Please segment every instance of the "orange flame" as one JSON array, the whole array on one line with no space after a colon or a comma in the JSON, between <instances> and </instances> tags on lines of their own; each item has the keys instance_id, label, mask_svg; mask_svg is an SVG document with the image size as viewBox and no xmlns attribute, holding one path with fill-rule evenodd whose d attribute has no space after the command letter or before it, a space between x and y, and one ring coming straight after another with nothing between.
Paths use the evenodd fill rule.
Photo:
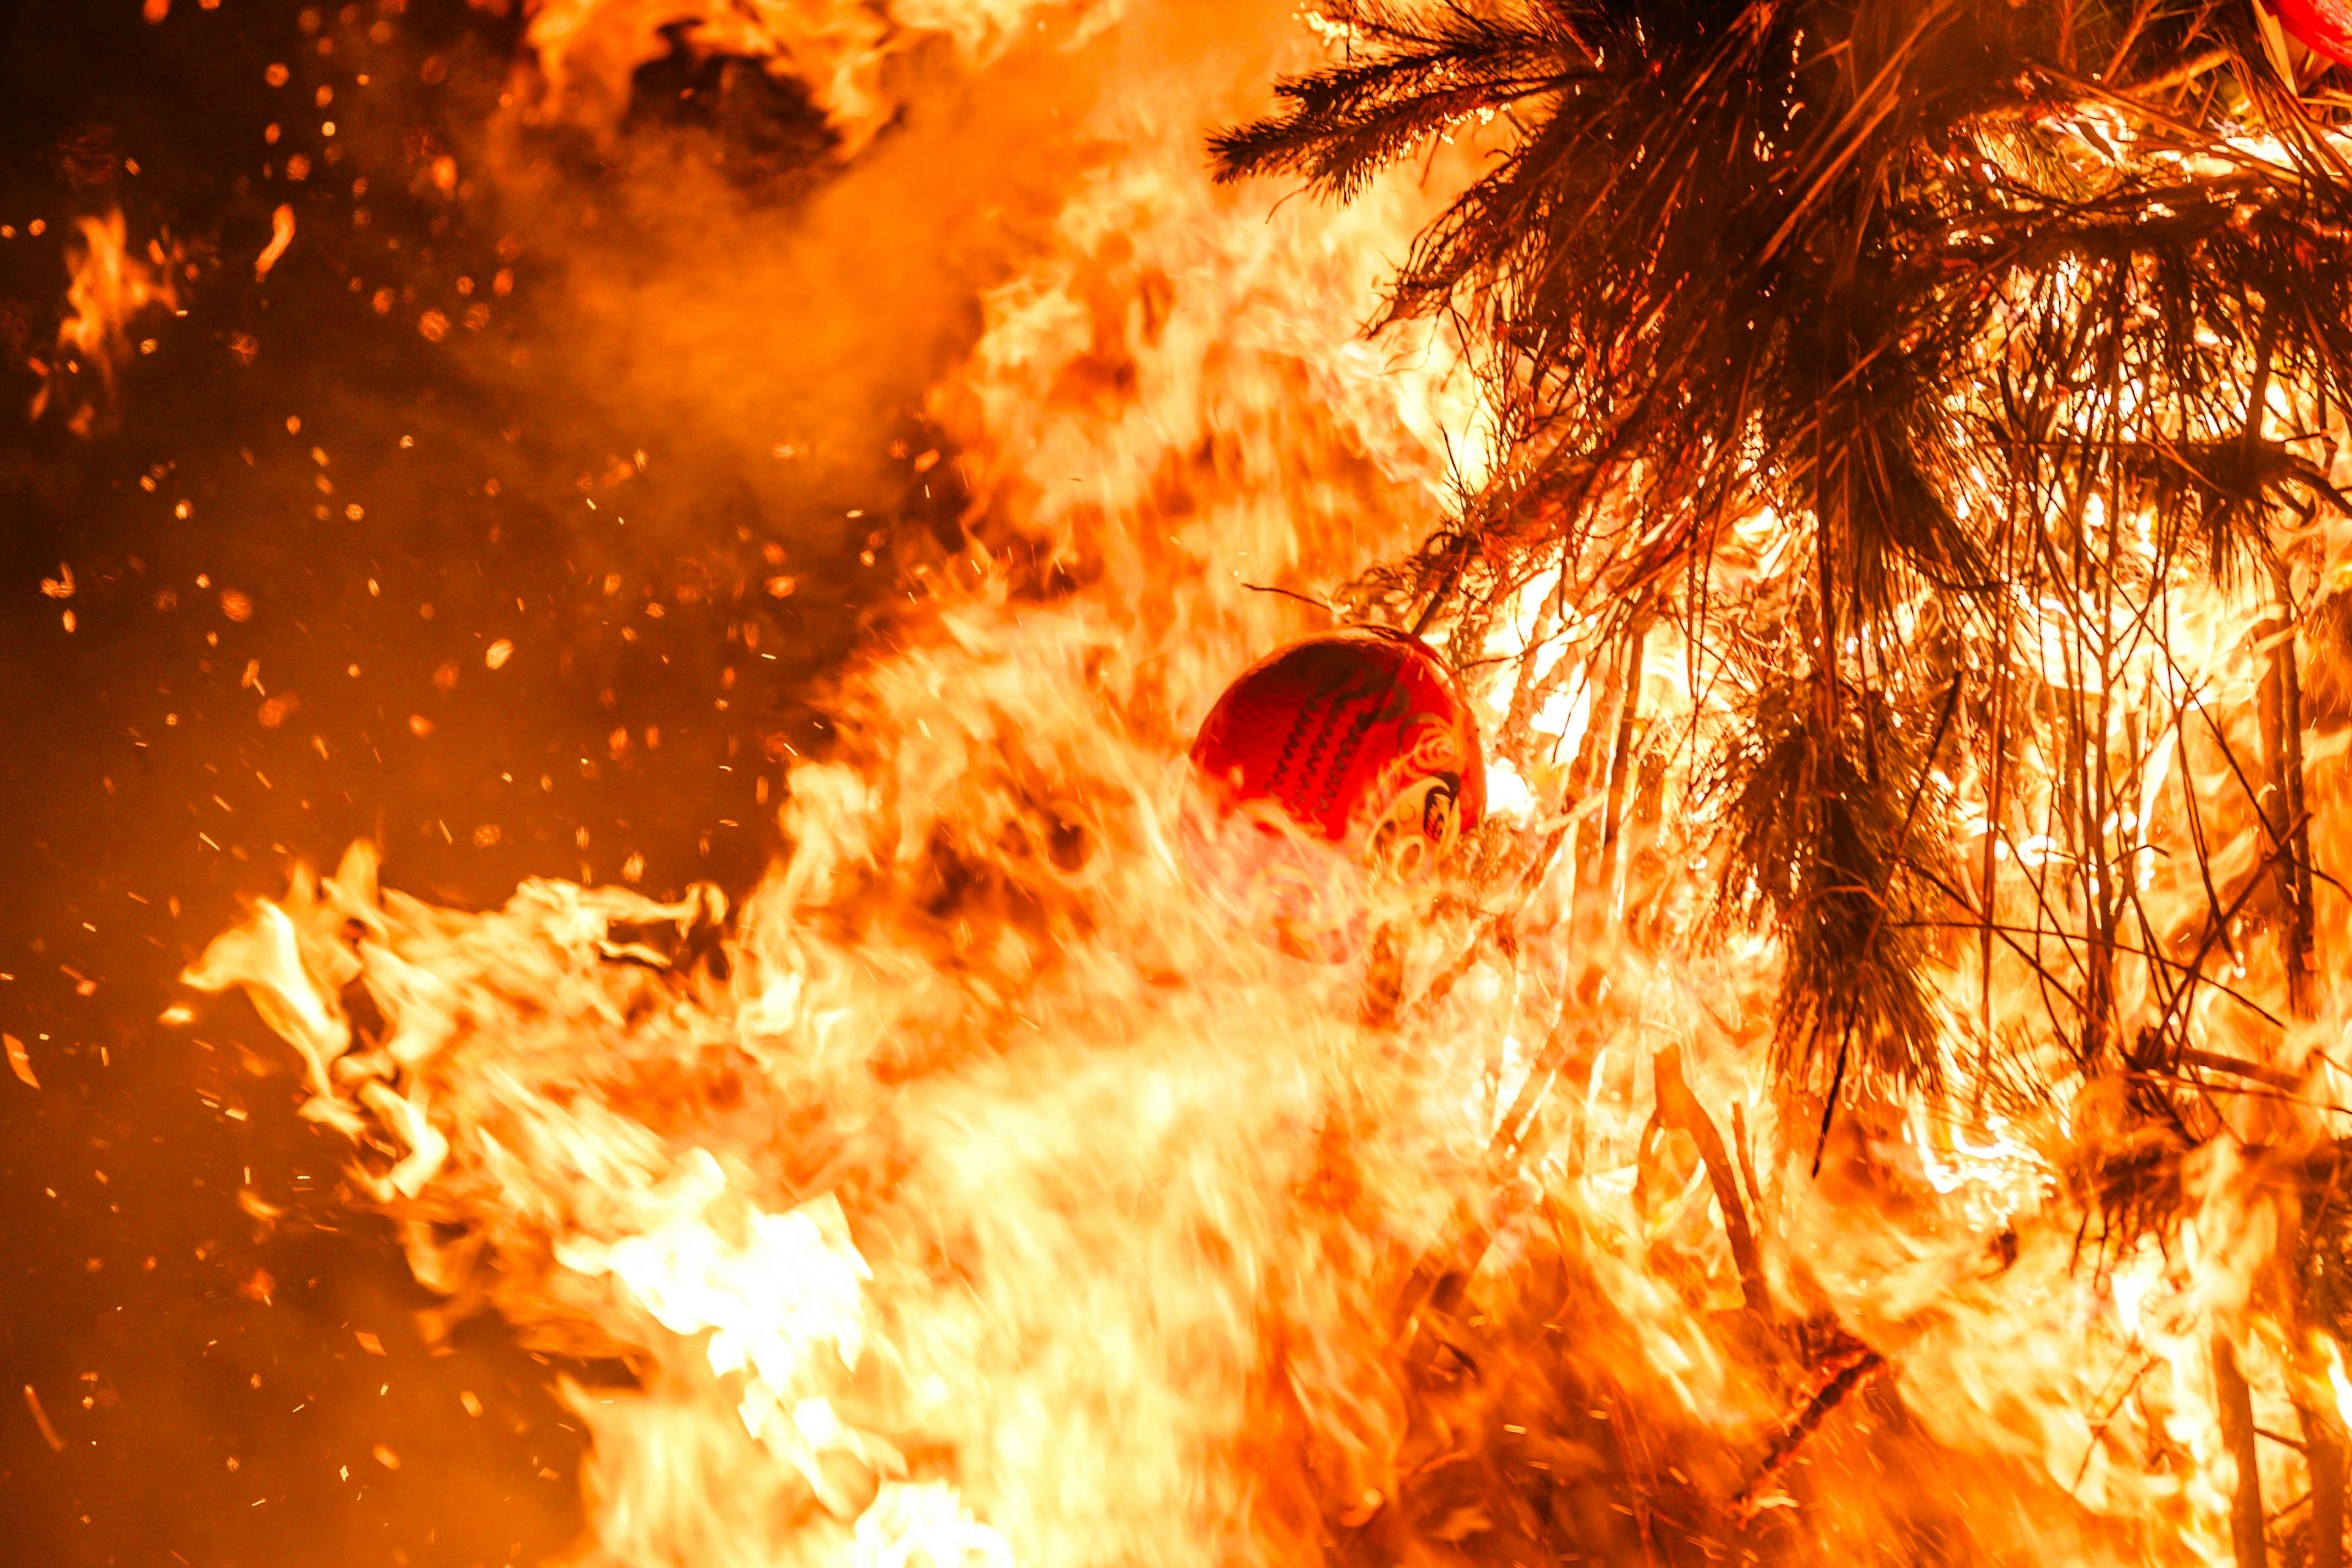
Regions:
<instances>
[{"instance_id":1,"label":"orange flame","mask_svg":"<svg viewBox=\"0 0 2352 1568\"><path fill-rule=\"evenodd\" d=\"M665 29L680 28L688 46L700 54L768 60L774 73L799 80L840 138L843 156L856 153L886 123L898 104L885 77L891 65L929 40L945 38L969 66L983 66L1002 56L1040 14L1088 16L1081 31L1103 25L1118 8L1108 0L898 0L887 5L844 0L532 0L526 38L536 56L549 100L558 111L610 128L626 109L632 71L669 53Z\"/></svg>"},{"instance_id":2,"label":"orange flame","mask_svg":"<svg viewBox=\"0 0 2352 1568\"><path fill-rule=\"evenodd\" d=\"M45 367L43 384L31 403L30 416L37 420L55 404L75 435L88 436L113 413L118 370L133 351L129 331L137 320L155 309L179 310L179 296L172 262L159 243L151 241L145 259L127 251L125 218L118 209L102 217L85 216L75 220L79 240L68 250L73 275L67 297L68 310L58 328L56 362Z\"/></svg>"}]
</instances>

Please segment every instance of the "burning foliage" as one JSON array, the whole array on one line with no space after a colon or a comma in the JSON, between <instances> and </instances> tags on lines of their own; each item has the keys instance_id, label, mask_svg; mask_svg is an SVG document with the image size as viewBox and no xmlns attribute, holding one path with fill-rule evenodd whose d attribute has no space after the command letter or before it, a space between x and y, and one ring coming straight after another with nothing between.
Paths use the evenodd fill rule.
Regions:
<instances>
[{"instance_id":1,"label":"burning foliage","mask_svg":"<svg viewBox=\"0 0 2352 1568\"><path fill-rule=\"evenodd\" d=\"M387 890L365 846L214 944L190 981L246 991L303 1058L310 1115L342 1132L447 1321L490 1305L550 1351L631 1360L635 1385L568 1390L595 1434L593 1563L1820 1562L2341 1563L2347 1247L2327 953L2347 938L2336 856L2338 449L2351 350L2341 106L2263 12L1914 4L1339 9L1315 19L1336 55L1282 86L1286 114L1217 137L1220 173L1299 172L1351 201L1330 209L1211 181L1195 138L1234 110L1235 57L1300 63L1281 20L1141 7L1066 66L1111 73L1046 219L982 299L980 335L932 397L974 498L959 545L908 552L907 600L824 697L834 743L786 771L781 861L741 904L535 880L484 915ZM1307 965L1251 940L1186 866L1187 742L1226 680L1259 652L1339 616L1402 625L1444 643L1490 727L1489 816L1439 896L1340 966ZM609 42L634 62L655 8L617 8ZM1402 254L1382 332L1356 330Z\"/></svg>"}]
</instances>

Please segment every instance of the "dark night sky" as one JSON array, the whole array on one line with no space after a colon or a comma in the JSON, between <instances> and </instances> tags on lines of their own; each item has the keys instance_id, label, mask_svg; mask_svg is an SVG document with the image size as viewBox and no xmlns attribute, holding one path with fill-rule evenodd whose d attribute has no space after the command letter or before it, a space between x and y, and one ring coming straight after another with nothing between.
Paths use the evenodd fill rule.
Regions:
<instances>
[{"instance_id":1,"label":"dark night sky","mask_svg":"<svg viewBox=\"0 0 2352 1568\"><path fill-rule=\"evenodd\" d=\"M328 864L352 837L379 837L394 886L479 908L533 874L614 879L634 855L654 893L704 877L740 890L776 848L769 808L781 748L823 744L809 682L843 656L889 571L888 533L940 529L960 498L927 495L910 460L933 444L910 412L942 347L919 344L783 461L746 439L752 415L698 423L699 366L668 366L652 401L613 381L611 331L573 312L593 253L598 287L626 284L648 149L722 168L730 210L783 220L820 178L823 129L755 69L665 62L640 74L642 116L614 143L550 131L491 143L520 24L453 1L317 9L270 0L179 1L152 26L134 0L12 0L0 6L0 1028L24 1043L40 1088L0 1079L0 1556L41 1564L502 1563L535 1561L577 1538L581 1439L547 1388L553 1371L480 1319L429 1347L387 1223L339 1195L341 1140L299 1120L289 1058L235 998L202 1003L192 1026L162 1025L181 966L299 858ZM133 253L175 252L184 316L152 313L87 437L26 416L55 343L76 219L121 210ZM295 242L263 283L253 271L281 202L297 216ZM793 447L798 415L780 413L767 435Z\"/></svg>"}]
</instances>

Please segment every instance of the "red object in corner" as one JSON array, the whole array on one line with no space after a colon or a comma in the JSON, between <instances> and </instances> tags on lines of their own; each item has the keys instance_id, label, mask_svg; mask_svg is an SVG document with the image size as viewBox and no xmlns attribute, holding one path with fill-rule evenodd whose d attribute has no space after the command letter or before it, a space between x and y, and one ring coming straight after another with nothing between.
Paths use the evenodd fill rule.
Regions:
<instances>
[{"instance_id":1,"label":"red object in corner","mask_svg":"<svg viewBox=\"0 0 2352 1568\"><path fill-rule=\"evenodd\" d=\"M2352 5L2344 0L2268 0L2284 31L2309 48L2344 65L2352 66Z\"/></svg>"},{"instance_id":2,"label":"red object in corner","mask_svg":"<svg viewBox=\"0 0 2352 1568\"><path fill-rule=\"evenodd\" d=\"M1272 653L1236 679L1210 711L1191 750L1228 829L1214 876L1256 921L1270 922L1280 946L1300 956L1337 962L1361 942L1365 878L1407 887L1425 881L1484 813L1484 767L1475 721L1443 662L1419 639L1386 627L1355 627L1307 638ZM1234 832L1236 817L1254 819L1255 832Z\"/></svg>"}]
</instances>

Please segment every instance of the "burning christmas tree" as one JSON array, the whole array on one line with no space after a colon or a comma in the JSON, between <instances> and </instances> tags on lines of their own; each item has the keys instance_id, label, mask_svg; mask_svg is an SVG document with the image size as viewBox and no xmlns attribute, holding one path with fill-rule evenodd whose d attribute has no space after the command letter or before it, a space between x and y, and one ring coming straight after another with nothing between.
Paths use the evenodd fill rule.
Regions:
<instances>
[{"instance_id":1,"label":"burning christmas tree","mask_svg":"<svg viewBox=\"0 0 2352 1568\"><path fill-rule=\"evenodd\" d=\"M786 769L782 858L745 900L530 882L500 911L464 915L384 889L365 848L215 944L191 980L247 990L302 1056L310 1114L353 1137L363 1180L452 1315L489 1303L552 1350L630 1360L635 1384L571 1393L596 1435L596 1563L1480 1563L2341 1561L2352 1224L2337 1181L2347 1121L2325 956L2347 940L2334 760L2350 736L2337 465L2352 359L2352 171L2326 10L1948 1L1629 5L1556 2L1323 10L1321 61L1279 81L1279 112L1213 138L1219 174L1304 176L1330 206L1202 179L1194 132L1135 109L1208 88L1217 52L1139 64L1088 132L1108 142L934 403L973 489L961 542L903 562L910 603L824 699L831 747ZM1383 902L1338 964L1252 939L1185 849L1202 787L1186 748L1244 664L1344 621L1438 647L1486 731L1470 831L1416 900Z\"/></svg>"}]
</instances>

